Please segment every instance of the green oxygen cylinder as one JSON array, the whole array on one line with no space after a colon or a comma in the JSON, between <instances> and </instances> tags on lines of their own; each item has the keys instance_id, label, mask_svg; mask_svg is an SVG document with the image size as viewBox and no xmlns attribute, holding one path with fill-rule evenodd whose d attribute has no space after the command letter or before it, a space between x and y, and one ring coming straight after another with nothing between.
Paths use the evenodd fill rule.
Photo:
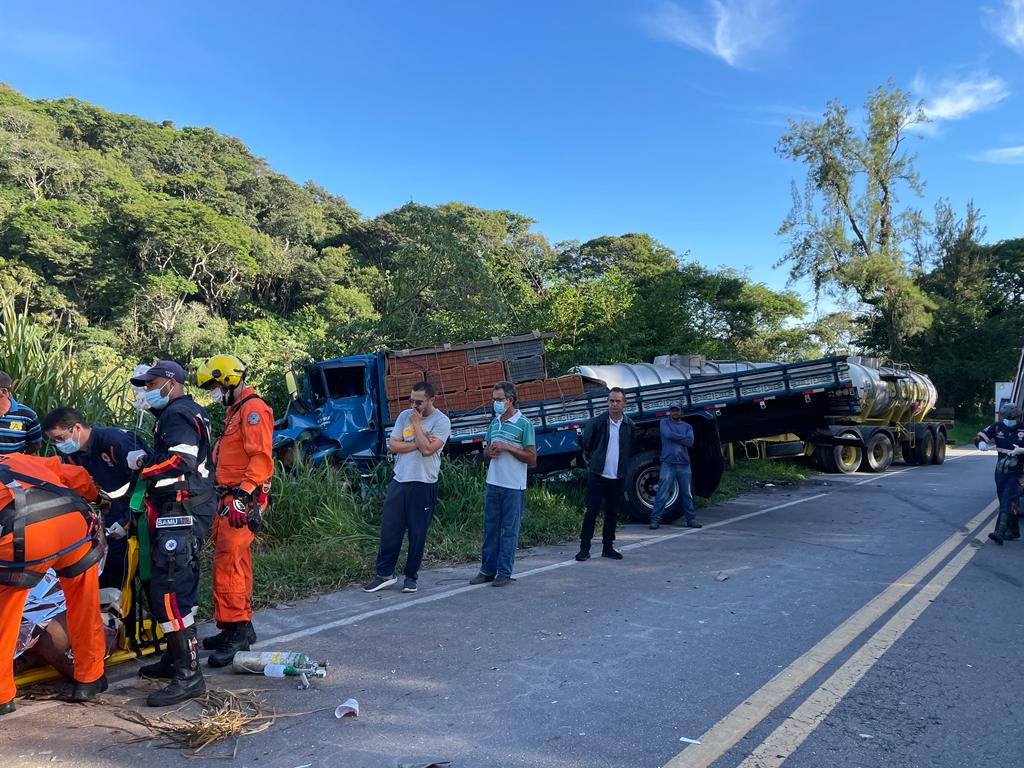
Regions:
<instances>
[{"instance_id":1,"label":"green oxygen cylinder","mask_svg":"<svg viewBox=\"0 0 1024 768\"><path fill-rule=\"evenodd\" d=\"M138 574L141 581L147 581L151 578L150 563L149 523L147 518L143 501L147 484L138 477L135 484L129 503L129 508L135 521L139 552Z\"/></svg>"}]
</instances>

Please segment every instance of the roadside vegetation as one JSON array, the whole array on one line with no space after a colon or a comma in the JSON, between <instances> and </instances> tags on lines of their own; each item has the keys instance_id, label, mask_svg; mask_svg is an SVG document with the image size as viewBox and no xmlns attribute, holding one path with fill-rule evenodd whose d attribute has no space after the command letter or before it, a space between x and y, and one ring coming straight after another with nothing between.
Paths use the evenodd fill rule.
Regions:
<instances>
[{"instance_id":1,"label":"roadside vegetation","mask_svg":"<svg viewBox=\"0 0 1024 768\"><path fill-rule=\"evenodd\" d=\"M356 475L325 465L317 467L300 466L276 476L272 512L259 538L254 557L254 605L264 607L332 591L370 578L377 549L381 501L391 470L385 466L371 480L360 485ZM482 532L484 468L478 461L463 459L443 462L437 508L426 548L424 568L475 561L479 556ZM530 483L519 544L524 548L573 540L578 536L583 512L583 473L566 473L565 479ZM724 474L722 485L710 500L697 498L697 507L705 507L766 484L787 484L805 479L815 472L809 463L798 460L740 461ZM204 610L209 611L209 595L204 596Z\"/></svg>"}]
</instances>

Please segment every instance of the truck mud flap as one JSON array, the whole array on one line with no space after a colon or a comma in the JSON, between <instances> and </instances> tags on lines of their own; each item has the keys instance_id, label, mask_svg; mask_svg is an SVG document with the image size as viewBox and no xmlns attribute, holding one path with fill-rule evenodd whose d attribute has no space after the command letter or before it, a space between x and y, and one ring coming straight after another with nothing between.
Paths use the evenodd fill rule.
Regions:
<instances>
[{"instance_id":1,"label":"truck mud flap","mask_svg":"<svg viewBox=\"0 0 1024 768\"><path fill-rule=\"evenodd\" d=\"M816 446L820 446L837 447L841 446L845 447L864 448L865 444L863 438L859 436L826 434L819 433L812 436L808 441Z\"/></svg>"}]
</instances>

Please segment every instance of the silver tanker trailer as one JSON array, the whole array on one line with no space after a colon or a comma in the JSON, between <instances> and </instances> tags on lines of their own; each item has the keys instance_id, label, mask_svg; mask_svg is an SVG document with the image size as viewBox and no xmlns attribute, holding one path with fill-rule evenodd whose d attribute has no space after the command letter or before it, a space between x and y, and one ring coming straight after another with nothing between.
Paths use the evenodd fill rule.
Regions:
<instances>
[{"instance_id":1,"label":"silver tanker trailer","mask_svg":"<svg viewBox=\"0 0 1024 768\"><path fill-rule=\"evenodd\" d=\"M831 408L806 408L791 398L767 398L716 410L718 428L722 443L740 445L748 454L763 457L813 455L824 471L848 473L860 470L882 473L898 455L908 464L940 464L945 460L948 422L926 419L936 405L937 390L927 375L898 366L883 366L874 358L854 356L846 358L847 384L843 389L830 389L827 393ZM629 388L742 374L748 377L758 369L778 370L779 362L715 361L696 355L667 355L657 357L653 363L582 366L577 370L587 380L610 386Z\"/></svg>"}]
</instances>

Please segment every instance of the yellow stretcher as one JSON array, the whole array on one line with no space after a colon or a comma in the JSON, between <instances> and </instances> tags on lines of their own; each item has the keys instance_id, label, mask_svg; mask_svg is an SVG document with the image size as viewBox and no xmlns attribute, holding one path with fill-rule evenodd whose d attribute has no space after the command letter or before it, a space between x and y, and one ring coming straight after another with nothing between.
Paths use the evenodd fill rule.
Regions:
<instances>
[{"instance_id":1,"label":"yellow stretcher","mask_svg":"<svg viewBox=\"0 0 1024 768\"><path fill-rule=\"evenodd\" d=\"M158 648L162 634L156 622L149 615L141 613L144 600L140 600L136 590L140 584L136 579L139 563L139 546L137 538L133 535L128 538L127 566L125 581L121 593L121 614L124 620L118 634L115 648L105 660L105 666L110 667L154 653ZM26 670L15 676L15 683L19 688L33 684L60 678L61 674L51 666L47 665ZM137 620L132 621L133 626L129 628L129 617L133 615L133 610L139 614Z\"/></svg>"}]
</instances>

